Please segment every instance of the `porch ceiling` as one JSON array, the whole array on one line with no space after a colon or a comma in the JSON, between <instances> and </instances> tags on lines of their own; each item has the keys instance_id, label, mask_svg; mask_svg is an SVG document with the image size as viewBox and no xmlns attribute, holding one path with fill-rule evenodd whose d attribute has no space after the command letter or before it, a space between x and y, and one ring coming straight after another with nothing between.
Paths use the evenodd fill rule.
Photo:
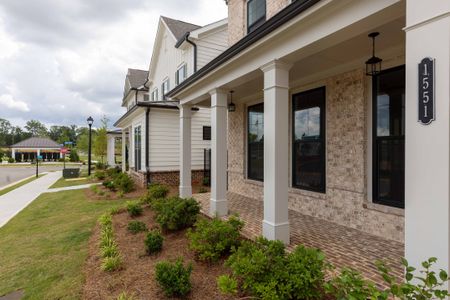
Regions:
<instances>
[{"instance_id":1,"label":"porch ceiling","mask_svg":"<svg viewBox=\"0 0 450 300\"><path fill-rule=\"evenodd\" d=\"M325 49L307 57L303 57L303 50L296 51L282 60L293 64L290 74L290 83L291 87L296 87L303 84L307 84L313 81L324 79L330 76L355 69L365 67L365 62L371 55L371 42L367 36L371 31L378 31L381 35L377 38L376 47L376 54L384 59L383 66L385 68L390 67L390 64L400 61L404 62L405 44L405 35L403 28L405 25L405 18L401 17L391 22L375 28L369 32L357 36L351 39L343 41L335 46ZM238 103L252 100L260 95L262 98L263 82L263 75L262 71L257 70L246 75L245 77L237 79L224 86L225 89L234 91L233 102ZM208 99L204 100L203 105L209 105Z\"/></svg>"}]
</instances>

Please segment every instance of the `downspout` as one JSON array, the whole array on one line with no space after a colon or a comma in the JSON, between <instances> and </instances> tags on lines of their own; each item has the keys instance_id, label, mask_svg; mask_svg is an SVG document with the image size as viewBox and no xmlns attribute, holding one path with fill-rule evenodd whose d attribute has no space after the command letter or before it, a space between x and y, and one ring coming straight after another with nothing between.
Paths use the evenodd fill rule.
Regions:
<instances>
[{"instance_id":1,"label":"downspout","mask_svg":"<svg viewBox=\"0 0 450 300\"><path fill-rule=\"evenodd\" d=\"M194 73L198 72L197 71L197 46L193 41L189 40L189 38L190 32L188 32L185 37L185 41L192 45L194 49Z\"/></svg>"},{"instance_id":2,"label":"downspout","mask_svg":"<svg viewBox=\"0 0 450 300\"><path fill-rule=\"evenodd\" d=\"M145 156L146 170L147 186L151 183L150 177L149 158L149 118L150 108L147 108L146 111L145 120L146 126L145 143L146 151Z\"/></svg>"}]
</instances>

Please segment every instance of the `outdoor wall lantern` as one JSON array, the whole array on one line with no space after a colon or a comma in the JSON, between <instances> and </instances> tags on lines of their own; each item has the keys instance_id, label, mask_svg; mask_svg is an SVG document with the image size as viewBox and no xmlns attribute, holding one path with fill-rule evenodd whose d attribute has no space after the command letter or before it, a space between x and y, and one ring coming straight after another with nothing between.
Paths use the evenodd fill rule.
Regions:
<instances>
[{"instance_id":1,"label":"outdoor wall lantern","mask_svg":"<svg viewBox=\"0 0 450 300\"><path fill-rule=\"evenodd\" d=\"M370 76L374 76L380 73L381 71L381 67L382 59L378 57L375 56L375 40L376 38L379 34L379 32L373 32L368 35L368 37L372 39L372 57L370 58L365 62L366 66L366 75Z\"/></svg>"},{"instance_id":2,"label":"outdoor wall lantern","mask_svg":"<svg viewBox=\"0 0 450 300\"><path fill-rule=\"evenodd\" d=\"M228 111L231 112L235 112L236 108L236 106L233 102L233 95L234 91L230 91L230 98L231 100L229 104L228 105Z\"/></svg>"}]
</instances>

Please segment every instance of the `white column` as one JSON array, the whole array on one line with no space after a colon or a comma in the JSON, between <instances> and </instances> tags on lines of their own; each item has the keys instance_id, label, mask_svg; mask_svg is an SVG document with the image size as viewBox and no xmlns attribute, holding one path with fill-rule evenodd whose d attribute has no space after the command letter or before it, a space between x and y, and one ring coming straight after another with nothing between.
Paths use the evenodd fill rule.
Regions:
<instances>
[{"instance_id":1,"label":"white column","mask_svg":"<svg viewBox=\"0 0 450 300\"><path fill-rule=\"evenodd\" d=\"M291 66L279 61L275 60L260 68L264 73L264 207L263 236L271 240L280 240L287 244L290 242L290 233L288 215L288 157L289 133L288 129L289 119L289 70Z\"/></svg>"},{"instance_id":2,"label":"white column","mask_svg":"<svg viewBox=\"0 0 450 300\"><path fill-rule=\"evenodd\" d=\"M211 187L210 214L213 216L223 216L228 214L227 191L227 108L227 95L226 91L217 89L210 92L211 96Z\"/></svg>"},{"instance_id":3,"label":"white column","mask_svg":"<svg viewBox=\"0 0 450 300\"><path fill-rule=\"evenodd\" d=\"M121 157L122 155L122 172L126 172L126 129L122 129L122 142L121 146L122 150Z\"/></svg>"},{"instance_id":4,"label":"white column","mask_svg":"<svg viewBox=\"0 0 450 300\"><path fill-rule=\"evenodd\" d=\"M114 167L115 165L115 136L113 135L108 135L107 142L107 162L110 167Z\"/></svg>"},{"instance_id":5,"label":"white column","mask_svg":"<svg viewBox=\"0 0 450 300\"><path fill-rule=\"evenodd\" d=\"M430 257L438 257L438 267L449 271L450 255L450 110L450 91L449 87L450 77L450 2L438 0L407 0L406 49L406 134L405 221L405 254L410 264L420 268L420 262ZM418 65L426 56L435 60L435 121L428 125L422 125L418 120L419 84Z\"/></svg>"},{"instance_id":6,"label":"white column","mask_svg":"<svg viewBox=\"0 0 450 300\"><path fill-rule=\"evenodd\" d=\"M40 149L37 149L37 154L35 155L40 156ZM36 158L37 160L37 157Z\"/></svg>"},{"instance_id":7,"label":"white column","mask_svg":"<svg viewBox=\"0 0 450 300\"><path fill-rule=\"evenodd\" d=\"M11 151L11 157L15 159L15 153L17 151L13 148Z\"/></svg>"},{"instance_id":8,"label":"white column","mask_svg":"<svg viewBox=\"0 0 450 300\"><path fill-rule=\"evenodd\" d=\"M179 193L181 198L187 198L192 196L191 168L191 106L185 105L180 105L179 110L180 108L180 180Z\"/></svg>"}]
</instances>

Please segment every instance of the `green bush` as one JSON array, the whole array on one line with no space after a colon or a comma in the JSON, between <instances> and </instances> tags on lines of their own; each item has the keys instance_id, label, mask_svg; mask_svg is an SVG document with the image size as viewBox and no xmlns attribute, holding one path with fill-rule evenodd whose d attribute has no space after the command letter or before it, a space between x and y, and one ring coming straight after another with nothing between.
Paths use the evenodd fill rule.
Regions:
<instances>
[{"instance_id":1,"label":"green bush","mask_svg":"<svg viewBox=\"0 0 450 300\"><path fill-rule=\"evenodd\" d=\"M291 254L286 255L285 249L283 243L279 241L268 241L267 239L260 237L255 242L245 241L241 245L229 258L225 264L232 269L232 276L222 282L221 290L227 291L226 286L238 282L243 291L261 299L321 299L321 290L324 276L325 260L324 254L318 250L306 248L302 246L297 247Z\"/></svg>"},{"instance_id":2,"label":"green bush","mask_svg":"<svg viewBox=\"0 0 450 300\"><path fill-rule=\"evenodd\" d=\"M134 300L136 299L133 294L129 295L127 292L123 292L115 299L118 300Z\"/></svg>"},{"instance_id":3,"label":"green bush","mask_svg":"<svg viewBox=\"0 0 450 300\"><path fill-rule=\"evenodd\" d=\"M101 248L101 256L104 258L108 257L112 257L119 256L119 251L117 245L114 241L110 241L112 242L102 247Z\"/></svg>"},{"instance_id":4,"label":"green bush","mask_svg":"<svg viewBox=\"0 0 450 300\"><path fill-rule=\"evenodd\" d=\"M156 212L156 220L164 230L179 230L190 226L194 224L200 211L200 207L196 200L192 198L187 199L183 199L178 197L174 197L155 202L153 206Z\"/></svg>"},{"instance_id":5,"label":"green bush","mask_svg":"<svg viewBox=\"0 0 450 300\"><path fill-rule=\"evenodd\" d=\"M121 173L117 175L113 181L114 184L117 188L125 193L129 193L129 192L133 191L134 187L134 183L131 177L126 173Z\"/></svg>"},{"instance_id":6,"label":"green bush","mask_svg":"<svg viewBox=\"0 0 450 300\"><path fill-rule=\"evenodd\" d=\"M101 162L97 162L95 165L95 169L98 170L102 170L106 169L106 164L105 164Z\"/></svg>"},{"instance_id":7,"label":"green bush","mask_svg":"<svg viewBox=\"0 0 450 300\"><path fill-rule=\"evenodd\" d=\"M129 231L135 234L141 232L148 230L146 224L140 221L138 221L134 220L129 222L127 227L128 231Z\"/></svg>"},{"instance_id":8,"label":"green bush","mask_svg":"<svg viewBox=\"0 0 450 300\"><path fill-rule=\"evenodd\" d=\"M143 211L143 209L139 203L135 201L127 201L126 203L126 207L128 212L131 217L134 217L142 215Z\"/></svg>"},{"instance_id":9,"label":"green bush","mask_svg":"<svg viewBox=\"0 0 450 300\"><path fill-rule=\"evenodd\" d=\"M72 149L70 154L69 157L70 162L79 162L80 160L79 156L76 150L77 149Z\"/></svg>"},{"instance_id":10,"label":"green bush","mask_svg":"<svg viewBox=\"0 0 450 300\"><path fill-rule=\"evenodd\" d=\"M117 175L121 173L121 172L120 168L116 167L114 168L109 168L105 171L108 178L114 179Z\"/></svg>"},{"instance_id":11,"label":"green bush","mask_svg":"<svg viewBox=\"0 0 450 300\"><path fill-rule=\"evenodd\" d=\"M194 251L200 260L209 261L217 261L222 256L228 253L232 247L238 246L240 241L240 232L244 224L243 222L236 217L232 216L227 222L216 218L210 221L205 219L201 219L194 225L195 229L194 231L190 229L187 234L190 241L190 248Z\"/></svg>"},{"instance_id":12,"label":"green bush","mask_svg":"<svg viewBox=\"0 0 450 300\"><path fill-rule=\"evenodd\" d=\"M15 159L11 157L12 158L8 158L8 163L14 163L15 161Z\"/></svg>"},{"instance_id":13,"label":"green bush","mask_svg":"<svg viewBox=\"0 0 450 300\"><path fill-rule=\"evenodd\" d=\"M101 267L101 268L103 271L112 272L121 269L122 265L122 260L120 256L113 256L111 257L105 257L102 262Z\"/></svg>"},{"instance_id":14,"label":"green bush","mask_svg":"<svg viewBox=\"0 0 450 300\"><path fill-rule=\"evenodd\" d=\"M94 175L96 179L100 180L104 180L106 177L106 173L102 170L97 170Z\"/></svg>"},{"instance_id":15,"label":"green bush","mask_svg":"<svg viewBox=\"0 0 450 300\"><path fill-rule=\"evenodd\" d=\"M112 218L111 214L106 213L100 216L98 222L99 220L100 225L105 226L111 226L112 224Z\"/></svg>"},{"instance_id":16,"label":"green bush","mask_svg":"<svg viewBox=\"0 0 450 300\"><path fill-rule=\"evenodd\" d=\"M168 195L169 191L169 189L167 186L160 184L152 184L148 189L148 197L152 199L160 199L164 198Z\"/></svg>"},{"instance_id":17,"label":"green bush","mask_svg":"<svg viewBox=\"0 0 450 300\"><path fill-rule=\"evenodd\" d=\"M97 193L98 193L99 190L97 185L92 185L90 188L92 192Z\"/></svg>"},{"instance_id":18,"label":"green bush","mask_svg":"<svg viewBox=\"0 0 450 300\"><path fill-rule=\"evenodd\" d=\"M228 294L233 295L237 294L238 290L238 282L233 278L227 275L223 275L218 277L217 282L219 289L223 294Z\"/></svg>"},{"instance_id":19,"label":"green bush","mask_svg":"<svg viewBox=\"0 0 450 300\"><path fill-rule=\"evenodd\" d=\"M204 177L202 181L202 184L205 186L210 186L210 179L208 177Z\"/></svg>"},{"instance_id":20,"label":"green bush","mask_svg":"<svg viewBox=\"0 0 450 300\"><path fill-rule=\"evenodd\" d=\"M188 264L187 266L184 266L182 258L180 258L174 263L166 261L159 262L156 266L156 279L159 284L162 288L168 297L177 296L183 296L187 295L190 291L192 287L190 280L190 276L192 271L192 264Z\"/></svg>"},{"instance_id":21,"label":"green bush","mask_svg":"<svg viewBox=\"0 0 450 300\"><path fill-rule=\"evenodd\" d=\"M163 242L164 239L160 231L156 229L154 229L148 233L146 238L144 242L145 244L147 254L153 254L161 251L162 250Z\"/></svg>"}]
</instances>

